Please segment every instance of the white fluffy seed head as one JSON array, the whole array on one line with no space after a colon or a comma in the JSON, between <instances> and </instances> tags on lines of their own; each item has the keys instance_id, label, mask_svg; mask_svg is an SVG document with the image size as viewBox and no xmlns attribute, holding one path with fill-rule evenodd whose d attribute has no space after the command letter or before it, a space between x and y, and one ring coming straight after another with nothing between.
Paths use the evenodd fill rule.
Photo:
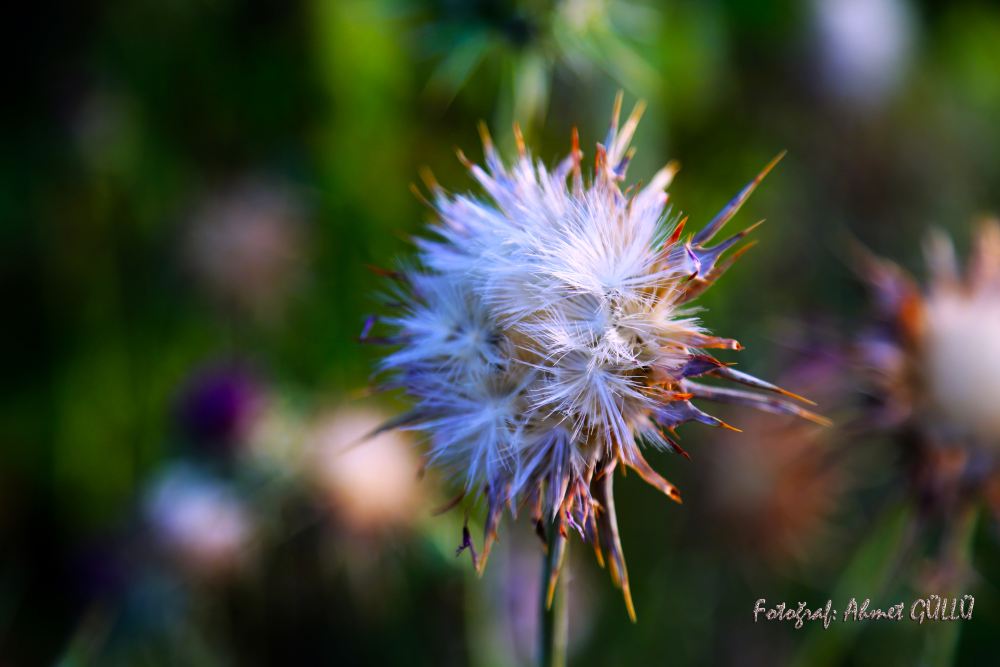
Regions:
<instances>
[{"instance_id":1,"label":"white fluffy seed head","mask_svg":"<svg viewBox=\"0 0 1000 667\"><path fill-rule=\"evenodd\" d=\"M594 181L584 188L578 148L551 171L524 151L508 170L485 137L488 171L468 165L489 197L451 196L433 185L437 240L419 240L421 268L404 271L405 294L403 311L386 321L396 329L399 348L383 359L382 369L393 372L416 403L411 427L428 434L430 462L441 464L463 479L469 489L485 485L509 499L553 476L553 470L564 466L580 472L607 452L620 451L628 462L639 434L655 445L669 446L669 441L648 423L655 407L675 399L681 369L692 356L694 347L735 347L735 342L710 337L681 305L691 297L693 286L706 280L716 257L673 234L679 221L670 218L665 190L677 169L672 164L655 176L648 187L622 191L618 187L632 154L625 154L640 108L619 133L613 125L606 147L599 145Z\"/></svg>"},{"instance_id":2,"label":"white fluffy seed head","mask_svg":"<svg viewBox=\"0 0 1000 667\"><path fill-rule=\"evenodd\" d=\"M466 492L484 491L487 507L482 554L477 556L466 529L462 541L480 572L486 561L503 507L528 506L537 531L558 557L570 527L578 529L595 548L606 548L613 578L621 586L630 615L635 619L613 503L612 474L617 464L634 468L643 479L679 503L680 493L642 458L640 443L684 453L666 433L689 420L725 427L724 423L693 406L689 398L739 404L769 412L796 415L825 424L826 420L774 396L696 383L690 378L709 375L773 393L790 395L775 386L727 367L701 351L705 348L741 349L736 341L709 336L686 304L704 292L743 251L715 264L749 229L711 247L705 245L735 214L780 155L697 234L681 238L685 221L669 217L666 189L678 167L671 163L642 187L618 188L633 154L628 147L643 107L641 102L619 131L620 94L606 141L597 145L594 178L585 185L576 130L571 154L551 170L533 160L519 139L519 157L507 168L483 129L487 171L463 159L487 196L449 195L431 180L436 239L419 239L419 268L400 270L397 313L384 321L394 330L390 337L370 339L397 346L382 362L380 369L392 378L384 387L404 388L414 402L413 410L383 426L422 431L428 442L426 462L443 467L463 483ZM547 586L551 597L558 575L558 563Z\"/></svg>"},{"instance_id":3,"label":"white fluffy seed head","mask_svg":"<svg viewBox=\"0 0 1000 667\"><path fill-rule=\"evenodd\" d=\"M870 369L875 393L884 407L876 412L876 421L897 427L907 422L929 441L951 446L957 444L1000 448L1000 353L995 343L1000 336L1000 222L988 221L981 225L974 238L968 267L962 270L950 238L937 229L925 239L925 253L931 279L925 292L906 271L859 248L860 267L871 288L878 316L888 325L888 333L863 342L864 362Z\"/></svg>"},{"instance_id":4,"label":"white fluffy seed head","mask_svg":"<svg viewBox=\"0 0 1000 667\"><path fill-rule=\"evenodd\" d=\"M1000 348L995 344L1000 338L1000 225L993 222L982 225L975 240L974 254L966 276L960 277L950 240L942 234L930 237L928 245L928 259L936 277L923 303L921 350L922 375L927 382L930 407L956 431L966 433L986 445L1000 448L1000 411L996 408L1000 393Z\"/></svg>"}]
</instances>

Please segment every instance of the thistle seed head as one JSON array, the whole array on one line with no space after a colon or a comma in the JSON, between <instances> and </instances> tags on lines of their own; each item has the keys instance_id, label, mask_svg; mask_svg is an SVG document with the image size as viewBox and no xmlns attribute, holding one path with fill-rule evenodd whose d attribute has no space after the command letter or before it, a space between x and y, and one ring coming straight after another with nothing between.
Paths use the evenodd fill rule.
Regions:
<instances>
[{"instance_id":1,"label":"thistle seed head","mask_svg":"<svg viewBox=\"0 0 1000 667\"><path fill-rule=\"evenodd\" d=\"M882 331L860 340L861 366L869 381L872 426L895 437L904 457L911 498L918 511L915 535L930 536L937 529L942 530L925 584L955 589L972 571L959 555L968 552L972 533L969 528L979 505L986 505L995 517L1000 516L1000 420L997 408L1000 403L1000 355L994 343L1000 336L1000 224L990 221L983 224L974 238L972 255L965 270L961 272L950 239L941 232L930 234L924 247L931 278L925 290L896 265L859 248L860 268L871 288Z\"/></svg>"},{"instance_id":2,"label":"thistle seed head","mask_svg":"<svg viewBox=\"0 0 1000 667\"><path fill-rule=\"evenodd\" d=\"M996 408L1000 393L1000 350L994 342L1000 341L1000 227L994 222L983 225L977 237L974 256L964 279L960 279L954 260L954 252L947 237L940 233L928 241L928 250L932 263L937 264L938 274L924 302L922 360L925 365L929 398L935 410L966 433L990 446L1000 448L1000 411ZM968 354L975 349L975 361L970 361Z\"/></svg>"},{"instance_id":3,"label":"thistle seed head","mask_svg":"<svg viewBox=\"0 0 1000 667\"><path fill-rule=\"evenodd\" d=\"M668 432L689 420L727 427L689 402L697 398L746 405L770 412L794 414L821 422L825 420L776 396L788 392L719 363L704 351L711 348L741 349L737 341L713 336L703 327L688 304L708 288L740 253L720 261L722 254L742 239L749 229L713 246L708 245L776 162L772 162L699 233L684 236L685 220L669 214L666 190L678 168L671 162L644 185L620 189L634 151L628 148L643 108L642 102L619 128L620 93L605 142L597 145L592 178L585 178L576 130L570 155L550 170L532 157L519 139L519 154L508 167L482 127L486 170L460 156L487 196L450 195L428 177L436 238L419 240L419 266L396 273L399 310L385 321L393 335L376 340L396 346L381 362L381 370L392 378L385 386L403 388L414 402L412 411L385 426L417 430L427 437L427 461L452 473L471 495L482 490L487 502L486 534L478 567L486 563L502 508L528 506L541 533L550 522L559 529L556 545L574 527L600 552L599 538L609 554L613 578L624 590L629 611L634 619L611 493L612 472L619 464L636 469L642 478L679 502L679 492L644 461L639 444L683 453ZM765 391L768 395L701 384L692 378L710 375Z\"/></svg>"},{"instance_id":4,"label":"thistle seed head","mask_svg":"<svg viewBox=\"0 0 1000 667\"><path fill-rule=\"evenodd\" d=\"M915 280L896 265L860 249L862 273L871 287L877 311L886 324L889 335L863 342L865 363L880 380L877 392L892 412L885 421L891 425L910 423L940 442L1000 449L1000 413L995 409L1000 392L1000 353L991 342L1000 339L1000 225L992 221L982 224L974 240L973 255L965 272L960 271L951 240L942 232L933 232L927 237L924 248L931 279L927 289L922 291Z\"/></svg>"}]
</instances>

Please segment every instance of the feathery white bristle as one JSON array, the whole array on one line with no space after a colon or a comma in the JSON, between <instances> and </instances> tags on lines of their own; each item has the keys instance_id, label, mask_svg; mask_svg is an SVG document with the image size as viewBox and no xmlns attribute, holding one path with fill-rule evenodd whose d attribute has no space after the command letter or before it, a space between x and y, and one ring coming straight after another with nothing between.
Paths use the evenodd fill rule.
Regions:
<instances>
[{"instance_id":1,"label":"feathery white bristle","mask_svg":"<svg viewBox=\"0 0 1000 667\"><path fill-rule=\"evenodd\" d=\"M510 498L547 476L547 465L564 466L586 448L634 447L634 433L649 431L646 416L658 403L646 380L651 373L680 367L689 356L690 336L702 332L694 320L673 318L678 285L687 275L664 261L665 196L663 190L676 168L667 168L629 204L613 181L600 175L581 195L572 192L566 182L574 163L571 156L552 173L526 153L508 172L489 150L490 174L475 165L470 169L493 201L464 196L448 197L439 192L435 204L442 221L436 228L441 241L420 241L422 271L408 272L415 297L404 313L386 321L397 329L401 347L383 360L383 368L397 372L425 418L416 426L430 437L430 458L452 469L470 486L510 487ZM623 158L637 117L632 117L617 140L611 157Z\"/></svg>"}]
</instances>

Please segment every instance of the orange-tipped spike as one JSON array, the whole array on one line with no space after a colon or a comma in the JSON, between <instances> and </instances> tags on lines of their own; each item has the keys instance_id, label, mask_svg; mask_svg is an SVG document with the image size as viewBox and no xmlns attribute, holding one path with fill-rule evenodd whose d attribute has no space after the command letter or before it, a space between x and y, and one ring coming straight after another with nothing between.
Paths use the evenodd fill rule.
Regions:
<instances>
[{"instance_id":1,"label":"orange-tipped spike","mask_svg":"<svg viewBox=\"0 0 1000 667\"><path fill-rule=\"evenodd\" d=\"M702 349L725 349L740 350L744 349L738 341L704 334L696 334L691 336L690 346Z\"/></svg>"},{"instance_id":2,"label":"orange-tipped spike","mask_svg":"<svg viewBox=\"0 0 1000 667\"><path fill-rule=\"evenodd\" d=\"M370 264L364 264L365 268L369 271L379 276L402 281L407 279L401 272L381 268Z\"/></svg>"},{"instance_id":3,"label":"orange-tipped spike","mask_svg":"<svg viewBox=\"0 0 1000 667\"><path fill-rule=\"evenodd\" d=\"M793 398L810 405L816 406L817 404L815 402L781 388L777 387L775 390L777 393Z\"/></svg>"},{"instance_id":4,"label":"orange-tipped spike","mask_svg":"<svg viewBox=\"0 0 1000 667\"><path fill-rule=\"evenodd\" d=\"M493 143L489 132L488 127L484 121L480 120L477 125L481 140L485 150L489 150L493 148Z\"/></svg>"},{"instance_id":5,"label":"orange-tipped spike","mask_svg":"<svg viewBox=\"0 0 1000 667\"><path fill-rule=\"evenodd\" d=\"M430 168L425 165L418 168L418 172L426 187L432 191L439 186Z\"/></svg>"},{"instance_id":6,"label":"orange-tipped spike","mask_svg":"<svg viewBox=\"0 0 1000 667\"><path fill-rule=\"evenodd\" d=\"M613 146L609 146L608 148L613 160L617 160L625 149L632 137L644 111L646 106L646 102L640 99L636 103L628 119L615 139Z\"/></svg>"},{"instance_id":7,"label":"orange-tipped spike","mask_svg":"<svg viewBox=\"0 0 1000 667\"><path fill-rule=\"evenodd\" d=\"M517 121L514 121L513 125L513 129L518 152L520 157L523 158L526 156L526 149L524 139L521 130Z\"/></svg>"},{"instance_id":8,"label":"orange-tipped spike","mask_svg":"<svg viewBox=\"0 0 1000 667\"><path fill-rule=\"evenodd\" d=\"M632 210L633 204L641 188L643 183L641 178L635 186L635 190L631 197L627 206L627 212L630 216ZM625 194L627 195L627 190Z\"/></svg>"},{"instance_id":9,"label":"orange-tipped spike","mask_svg":"<svg viewBox=\"0 0 1000 667\"><path fill-rule=\"evenodd\" d=\"M574 159L573 168L573 177L572 181L573 195L576 197L582 197L583 193L583 183L581 169L581 163L583 154L580 149L578 128L574 125L572 133L572 154Z\"/></svg>"},{"instance_id":10,"label":"orange-tipped spike","mask_svg":"<svg viewBox=\"0 0 1000 667\"><path fill-rule=\"evenodd\" d=\"M605 147L601 144L597 142L596 146L595 167L594 165L595 173L595 178L599 177L607 160L607 155Z\"/></svg>"},{"instance_id":11,"label":"orange-tipped spike","mask_svg":"<svg viewBox=\"0 0 1000 667\"><path fill-rule=\"evenodd\" d=\"M825 427L832 427L834 424L832 420L807 410L801 410L798 415L808 420Z\"/></svg>"},{"instance_id":12,"label":"orange-tipped spike","mask_svg":"<svg viewBox=\"0 0 1000 667\"><path fill-rule=\"evenodd\" d=\"M595 476L591 483L591 492L594 499L605 510L598 515L601 538L608 553L612 580L615 585L622 589L626 607L630 618L634 623L636 619L634 606L631 597L627 572L618 531L613 496L613 471L618 462L616 457L606 462L599 471L595 472Z\"/></svg>"},{"instance_id":13,"label":"orange-tipped spike","mask_svg":"<svg viewBox=\"0 0 1000 667\"><path fill-rule=\"evenodd\" d=\"M756 223L745 229L741 234L744 236L748 235L751 232L765 222L765 220L761 220Z\"/></svg>"},{"instance_id":14,"label":"orange-tipped spike","mask_svg":"<svg viewBox=\"0 0 1000 667\"><path fill-rule=\"evenodd\" d=\"M674 245L679 239L683 231L685 225L688 219L688 216L686 216L680 220L675 229L664 245L664 248L668 248Z\"/></svg>"},{"instance_id":15,"label":"orange-tipped spike","mask_svg":"<svg viewBox=\"0 0 1000 667\"><path fill-rule=\"evenodd\" d=\"M511 505L512 509L513 518L516 520L520 512L524 507L531 499L531 495L525 495L517 506Z\"/></svg>"},{"instance_id":16,"label":"orange-tipped spike","mask_svg":"<svg viewBox=\"0 0 1000 667\"><path fill-rule=\"evenodd\" d=\"M694 245L703 245L715 235L736 213L771 169L783 158L787 151L782 151L732 200L722 210L711 222L694 237Z\"/></svg>"},{"instance_id":17,"label":"orange-tipped spike","mask_svg":"<svg viewBox=\"0 0 1000 667\"><path fill-rule=\"evenodd\" d=\"M632 460L626 464L635 469L643 480L649 484L662 492L670 498L678 503L682 503L681 497L676 487L659 475L644 459L637 449L632 454Z\"/></svg>"},{"instance_id":18,"label":"orange-tipped spike","mask_svg":"<svg viewBox=\"0 0 1000 667\"><path fill-rule=\"evenodd\" d=\"M711 375L734 381L758 389L769 391L793 398L811 405L816 405L815 403L798 395L783 389L773 384L764 381L726 366L721 366L712 371Z\"/></svg>"},{"instance_id":19,"label":"orange-tipped spike","mask_svg":"<svg viewBox=\"0 0 1000 667\"><path fill-rule=\"evenodd\" d=\"M504 505L498 497L487 491L488 507L486 522L484 528L484 539L482 552L477 570L477 576L482 577L488 557L494 541L498 541L496 530Z\"/></svg>"},{"instance_id":20,"label":"orange-tipped spike","mask_svg":"<svg viewBox=\"0 0 1000 667\"><path fill-rule=\"evenodd\" d=\"M828 427L834 424L828 419L799 407L785 400L745 391L713 386L702 385L685 379L684 385L687 390L694 390L699 398L717 402L741 405L772 413L794 415Z\"/></svg>"},{"instance_id":21,"label":"orange-tipped spike","mask_svg":"<svg viewBox=\"0 0 1000 667\"><path fill-rule=\"evenodd\" d=\"M633 623L637 623L637 618L633 602L631 596L629 584L627 578L623 580L622 589L624 599L629 617Z\"/></svg>"},{"instance_id":22,"label":"orange-tipped spike","mask_svg":"<svg viewBox=\"0 0 1000 667\"><path fill-rule=\"evenodd\" d=\"M595 543L593 546L595 554L595 556L599 566L603 569L605 568L605 562L599 545Z\"/></svg>"},{"instance_id":23,"label":"orange-tipped spike","mask_svg":"<svg viewBox=\"0 0 1000 667\"><path fill-rule=\"evenodd\" d=\"M755 184L759 184L763 179L783 158L787 154L787 150L782 150L771 162L767 165L755 179Z\"/></svg>"},{"instance_id":24,"label":"orange-tipped spike","mask_svg":"<svg viewBox=\"0 0 1000 667\"><path fill-rule=\"evenodd\" d=\"M438 516L448 512L459 504L465 497L465 491L461 491L455 498L444 505L435 509L431 513L432 516Z\"/></svg>"},{"instance_id":25,"label":"orange-tipped spike","mask_svg":"<svg viewBox=\"0 0 1000 667\"><path fill-rule=\"evenodd\" d=\"M759 240L754 240L747 243L736 251L726 259L716 268L723 270L728 269L731 265L751 248L758 244Z\"/></svg>"},{"instance_id":26,"label":"orange-tipped spike","mask_svg":"<svg viewBox=\"0 0 1000 667\"><path fill-rule=\"evenodd\" d=\"M472 162L465 156L463 151L459 147L455 146L454 149L458 158L465 168L470 169L474 166Z\"/></svg>"},{"instance_id":27,"label":"orange-tipped spike","mask_svg":"<svg viewBox=\"0 0 1000 667\"><path fill-rule=\"evenodd\" d=\"M557 529L551 531L549 536L550 566L549 578L547 583L546 600L546 610L551 609L567 543L566 530L566 520L565 509L560 509Z\"/></svg>"},{"instance_id":28,"label":"orange-tipped spike","mask_svg":"<svg viewBox=\"0 0 1000 667\"><path fill-rule=\"evenodd\" d=\"M678 453L686 458L686 459L691 460L690 455L683 449L673 439L667 438L669 441L672 448ZM673 427L667 426L664 428L670 432L673 438L680 439ZM661 433L665 438L667 437L662 428L661 427Z\"/></svg>"},{"instance_id":29,"label":"orange-tipped spike","mask_svg":"<svg viewBox=\"0 0 1000 667\"><path fill-rule=\"evenodd\" d=\"M614 136L617 132L619 124L620 113L621 111L623 99L623 90L619 90L616 95L609 127L609 136Z\"/></svg>"},{"instance_id":30,"label":"orange-tipped spike","mask_svg":"<svg viewBox=\"0 0 1000 667\"><path fill-rule=\"evenodd\" d=\"M600 567L604 568L605 564L602 552L600 546L600 540L597 526L596 513L600 509L597 505L596 501L591 501L592 506L587 514L585 521L585 526L589 540L594 550L596 559Z\"/></svg>"},{"instance_id":31,"label":"orange-tipped spike","mask_svg":"<svg viewBox=\"0 0 1000 667\"><path fill-rule=\"evenodd\" d=\"M434 208L433 204L421 193L418 187L415 183L411 183L410 188L411 192L416 196L416 198L429 208Z\"/></svg>"}]
</instances>

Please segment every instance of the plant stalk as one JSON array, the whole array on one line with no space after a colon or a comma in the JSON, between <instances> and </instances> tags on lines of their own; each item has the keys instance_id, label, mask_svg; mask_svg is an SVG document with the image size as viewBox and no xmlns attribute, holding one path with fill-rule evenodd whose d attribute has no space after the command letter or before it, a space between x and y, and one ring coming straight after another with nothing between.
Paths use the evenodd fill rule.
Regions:
<instances>
[{"instance_id":1,"label":"plant stalk","mask_svg":"<svg viewBox=\"0 0 1000 667\"><path fill-rule=\"evenodd\" d=\"M558 518L547 525L547 551L543 559L540 593L540 628L539 663L541 667L565 667L568 630L567 585L568 571L568 540L564 540L561 549L557 548L556 541L560 537ZM553 571L559 569L559 577L550 607L547 602L549 584Z\"/></svg>"},{"instance_id":2,"label":"plant stalk","mask_svg":"<svg viewBox=\"0 0 1000 667\"><path fill-rule=\"evenodd\" d=\"M962 510L950 526L949 547L943 555L946 565L957 574L956 580L951 583L949 594L954 597L959 597L965 592L961 587L969 581L968 573L970 569L979 510L977 506L971 505ZM933 623L926 634L920 664L932 667L951 667L956 662L962 623Z\"/></svg>"}]
</instances>

